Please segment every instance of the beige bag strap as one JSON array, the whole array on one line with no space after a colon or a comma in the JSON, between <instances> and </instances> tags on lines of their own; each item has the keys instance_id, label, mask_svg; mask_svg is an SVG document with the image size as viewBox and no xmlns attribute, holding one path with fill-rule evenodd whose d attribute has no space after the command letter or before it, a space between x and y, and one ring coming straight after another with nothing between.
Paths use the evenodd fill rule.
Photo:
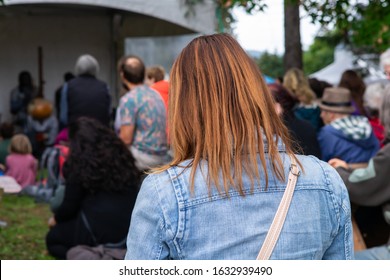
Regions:
<instances>
[{"instance_id":1,"label":"beige bag strap","mask_svg":"<svg viewBox=\"0 0 390 280\"><path fill-rule=\"evenodd\" d=\"M289 173L287 186L272 223L266 237L264 242L257 257L257 260L268 260L270 257L277 242L287 214L294 191L297 180L300 174L297 164L294 157L290 156L291 160L290 172Z\"/></svg>"}]
</instances>

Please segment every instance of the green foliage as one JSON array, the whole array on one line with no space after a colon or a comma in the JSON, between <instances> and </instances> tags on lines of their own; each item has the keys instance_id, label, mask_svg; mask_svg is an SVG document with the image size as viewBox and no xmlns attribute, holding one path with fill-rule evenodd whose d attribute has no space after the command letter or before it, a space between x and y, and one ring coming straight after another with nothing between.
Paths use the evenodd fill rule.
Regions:
<instances>
[{"instance_id":1,"label":"green foliage","mask_svg":"<svg viewBox=\"0 0 390 280\"><path fill-rule=\"evenodd\" d=\"M236 7L240 7L244 8L247 13L251 14L255 12L262 11L267 7L263 0L253 0L249 1L243 0L215 0L217 4L217 9L216 13L218 22L218 32L223 32L232 33L232 24L236 21L232 14L232 10Z\"/></svg>"},{"instance_id":2,"label":"green foliage","mask_svg":"<svg viewBox=\"0 0 390 280\"><path fill-rule=\"evenodd\" d=\"M329 48L329 46L321 46L321 48L320 48L306 52L304 52L303 59L304 67L304 71L306 74L310 74L315 72L323 68L333 62L334 53L333 49Z\"/></svg>"},{"instance_id":3,"label":"green foliage","mask_svg":"<svg viewBox=\"0 0 390 280\"><path fill-rule=\"evenodd\" d=\"M0 259L29 260L54 259L47 254L45 243L45 236L48 230L47 222L51 214L47 204L36 204L32 198L24 196L10 195L4 195L2 200L0 202L0 220L7 222L7 227L0 227Z\"/></svg>"},{"instance_id":4,"label":"green foliage","mask_svg":"<svg viewBox=\"0 0 390 280\"><path fill-rule=\"evenodd\" d=\"M284 74L283 61L283 57L275 53L276 54L267 53L269 52L264 52L257 60L256 62L263 74L276 78L277 77L282 77Z\"/></svg>"},{"instance_id":5,"label":"green foliage","mask_svg":"<svg viewBox=\"0 0 390 280\"><path fill-rule=\"evenodd\" d=\"M313 23L318 21L323 27L339 30L343 36L343 39L346 44L350 44L356 49L366 51L382 52L390 46L390 0L384 0L354 1L348 0L300 0L300 4L311 18ZM249 13L263 11L267 6L264 0L214 0L217 5L218 30L221 32L227 32L231 31L231 26L235 21L231 13L233 7L242 7ZM185 4L190 8L197 4L205 0L185 0ZM295 3L299 0L285 0L285 3Z\"/></svg>"},{"instance_id":6,"label":"green foliage","mask_svg":"<svg viewBox=\"0 0 390 280\"><path fill-rule=\"evenodd\" d=\"M318 22L323 25L326 25L332 23L337 23L335 24L343 30L344 24L349 23L346 21L350 20L349 16L353 14L354 7L350 4L351 0L322 0L318 1L308 0L302 0L301 4L311 18L313 23Z\"/></svg>"},{"instance_id":7,"label":"green foliage","mask_svg":"<svg viewBox=\"0 0 390 280\"><path fill-rule=\"evenodd\" d=\"M267 6L264 2L263 0L217 0L217 4L218 2L220 7L221 6L230 9L236 7L242 7L249 13L260 11L263 11Z\"/></svg>"},{"instance_id":8,"label":"green foliage","mask_svg":"<svg viewBox=\"0 0 390 280\"><path fill-rule=\"evenodd\" d=\"M334 58L334 49L341 40L341 35L338 31L334 31L326 34L322 36L317 36L314 40L313 44L309 48L308 50L304 52L303 56L304 70L307 75L315 72L323 68L333 62Z\"/></svg>"},{"instance_id":9,"label":"green foliage","mask_svg":"<svg viewBox=\"0 0 390 280\"><path fill-rule=\"evenodd\" d=\"M259 11L263 11L267 5L264 2L264 0L214 0L216 3L216 15L218 23L216 28L218 32L223 32L232 33L232 24L236 21L232 14L232 9L235 7L240 7L244 8L247 13L253 13ZM195 13L194 8L195 5L204 3L204 0L184 0L184 3L188 8L185 14L186 18L187 17Z\"/></svg>"},{"instance_id":10,"label":"green foliage","mask_svg":"<svg viewBox=\"0 0 390 280\"><path fill-rule=\"evenodd\" d=\"M333 31L321 36L315 38L313 43L308 50L304 52L303 57L304 68L304 72L308 75L317 71L325 67L334 61L334 49L341 40L341 36L340 32ZM265 52L257 59L257 63L261 71L265 74L274 78L284 76L283 60L283 56L281 55Z\"/></svg>"},{"instance_id":11,"label":"green foliage","mask_svg":"<svg viewBox=\"0 0 390 280\"><path fill-rule=\"evenodd\" d=\"M333 23L337 29L343 33L343 38L345 43L350 44L357 50L367 51L382 52L390 46L390 0L371 0L361 4L361 1L337 0L332 1L328 0L315 1L311 0L305 0L301 2L313 22L318 22L324 26L328 26L329 24Z\"/></svg>"},{"instance_id":12,"label":"green foliage","mask_svg":"<svg viewBox=\"0 0 390 280\"><path fill-rule=\"evenodd\" d=\"M359 14L363 16L354 20L351 25L353 30L352 37L352 42L356 45L369 50L370 51L376 51L381 52L390 47L390 5L389 1L379 0L372 0L368 6L360 6L358 10Z\"/></svg>"}]
</instances>

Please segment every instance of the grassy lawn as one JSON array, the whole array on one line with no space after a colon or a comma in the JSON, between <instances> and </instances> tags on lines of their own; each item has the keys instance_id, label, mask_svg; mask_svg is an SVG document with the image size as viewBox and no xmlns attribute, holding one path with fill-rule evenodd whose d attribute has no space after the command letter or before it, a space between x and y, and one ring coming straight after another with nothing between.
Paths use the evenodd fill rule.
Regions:
<instances>
[{"instance_id":1,"label":"grassy lawn","mask_svg":"<svg viewBox=\"0 0 390 280\"><path fill-rule=\"evenodd\" d=\"M54 259L47 254L45 243L45 236L48 230L47 222L51 214L50 210L47 204L36 204L32 198L24 196L10 195L4 195L0 203L0 220L7 223L7 227L0 227L0 259L17 260L29 260Z\"/></svg>"}]
</instances>

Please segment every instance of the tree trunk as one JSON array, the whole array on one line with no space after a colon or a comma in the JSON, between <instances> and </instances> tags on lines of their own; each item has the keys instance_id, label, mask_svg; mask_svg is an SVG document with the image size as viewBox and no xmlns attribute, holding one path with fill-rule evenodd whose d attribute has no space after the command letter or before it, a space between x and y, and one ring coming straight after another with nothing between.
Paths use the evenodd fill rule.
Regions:
<instances>
[{"instance_id":1,"label":"tree trunk","mask_svg":"<svg viewBox=\"0 0 390 280\"><path fill-rule=\"evenodd\" d=\"M302 49L300 33L300 25L299 4L299 0L284 0L284 17L285 43L284 66L284 70L286 71L291 68L294 67L301 69L303 69L302 54Z\"/></svg>"}]
</instances>

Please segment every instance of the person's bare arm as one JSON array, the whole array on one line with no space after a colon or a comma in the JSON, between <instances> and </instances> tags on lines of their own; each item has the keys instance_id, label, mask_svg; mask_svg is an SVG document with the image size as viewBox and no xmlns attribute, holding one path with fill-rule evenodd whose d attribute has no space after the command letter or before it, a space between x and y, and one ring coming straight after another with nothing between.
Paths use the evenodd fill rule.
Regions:
<instances>
[{"instance_id":1,"label":"person's bare arm","mask_svg":"<svg viewBox=\"0 0 390 280\"><path fill-rule=\"evenodd\" d=\"M328 162L331 166L335 168L340 167L344 167L342 168L348 169L348 164L344 161L340 159L336 158L333 158L328 161Z\"/></svg>"},{"instance_id":2,"label":"person's bare arm","mask_svg":"<svg viewBox=\"0 0 390 280\"><path fill-rule=\"evenodd\" d=\"M353 170L361 168L366 168L368 165L368 163L352 163L348 164L349 168Z\"/></svg>"},{"instance_id":3,"label":"person's bare arm","mask_svg":"<svg viewBox=\"0 0 390 280\"><path fill-rule=\"evenodd\" d=\"M349 164L342 160L341 159L333 158L334 159L330 159L328 162L332 167L336 168L341 167L347 170L354 170L360 168L366 168L368 164L369 163L351 163Z\"/></svg>"},{"instance_id":4,"label":"person's bare arm","mask_svg":"<svg viewBox=\"0 0 390 280\"><path fill-rule=\"evenodd\" d=\"M133 125L124 125L120 127L120 132L119 136L122 141L127 145L131 145L133 141L134 131L135 126Z\"/></svg>"}]
</instances>

